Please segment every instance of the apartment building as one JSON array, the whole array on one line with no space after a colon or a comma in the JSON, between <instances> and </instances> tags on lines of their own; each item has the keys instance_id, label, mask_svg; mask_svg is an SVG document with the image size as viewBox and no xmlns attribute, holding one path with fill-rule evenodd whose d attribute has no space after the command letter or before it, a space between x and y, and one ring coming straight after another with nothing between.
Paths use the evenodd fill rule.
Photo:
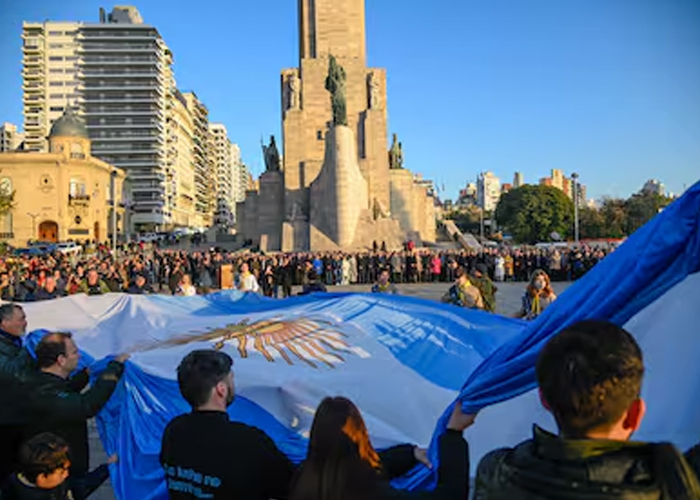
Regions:
<instances>
[{"instance_id":1,"label":"apartment building","mask_svg":"<svg viewBox=\"0 0 700 500\"><path fill-rule=\"evenodd\" d=\"M12 152L17 150L22 144L24 140L24 133L19 131L16 125L7 122L0 125L0 152Z\"/></svg>"},{"instance_id":2,"label":"apartment building","mask_svg":"<svg viewBox=\"0 0 700 500\"><path fill-rule=\"evenodd\" d=\"M194 166L195 214L199 223L198 227L209 227L213 222L214 211L216 204L216 178L211 157L208 152L211 145L207 107L202 103L194 92L185 92L183 95L187 103L188 108L193 117L193 140L194 144L193 153Z\"/></svg>"},{"instance_id":3,"label":"apartment building","mask_svg":"<svg viewBox=\"0 0 700 500\"><path fill-rule=\"evenodd\" d=\"M137 231L160 229L172 224L173 208L166 194L167 128L167 92L172 86L172 55L155 27L145 24L136 7L115 7L109 15L101 9L99 23L65 22L23 23L23 72L25 145L31 151L46 151L45 139L52 124L70 104L86 119L94 156L125 171L128 175L129 225Z\"/></svg>"},{"instance_id":4,"label":"apartment building","mask_svg":"<svg viewBox=\"0 0 700 500\"><path fill-rule=\"evenodd\" d=\"M126 171L129 181L131 206L130 214L132 228L144 231L164 228L172 223L172 207L165 194L167 142L167 94L172 85L172 55L155 27L145 24L135 7L117 7L106 18L102 12L100 23L84 24L79 29L82 107L96 156Z\"/></svg>"},{"instance_id":5,"label":"apartment building","mask_svg":"<svg viewBox=\"0 0 700 500\"><path fill-rule=\"evenodd\" d=\"M491 172L480 173L477 179L477 205L486 211L491 211L495 210L501 195L501 186L500 179Z\"/></svg>"},{"instance_id":6,"label":"apartment building","mask_svg":"<svg viewBox=\"0 0 700 500\"><path fill-rule=\"evenodd\" d=\"M216 178L216 203L214 221L215 224L222 227L230 227L234 221L235 203L233 200L233 188L234 166L232 156L232 146L225 125L218 123L212 123L210 126L210 135L212 143L210 150L210 155L214 166Z\"/></svg>"},{"instance_id":7,"label":"apartment building","mask_svg":"<svg viewBox=\"0 0 700 500\"><path fill-rule=\"evenodd\" d=\"M23 70L23 107L25 139L25 149L34 152L47 152L47 138L52 124L62 115L68 104L78 105L80 98L79 90L81 83L79 77L80 68L78 50L79 46L78 35L80 24L75 22L46 22L40 23L24 22L22 36Z\"/></svg>"},{"instance_id":8,"label":"apartment building","mask_svg":"<svg viewBox=\"0 0 700 500\"><path fill-rule=\"evenodd\" d=\"M172 208L172 221L173 227L195 227L201 221L197 220L195 209L195 172L194 149L194 118L188 107L186 99L178 89L173 87L169 95L168 138L168 155L166 173L166 196Z\"/></svg>"}]
</instances>

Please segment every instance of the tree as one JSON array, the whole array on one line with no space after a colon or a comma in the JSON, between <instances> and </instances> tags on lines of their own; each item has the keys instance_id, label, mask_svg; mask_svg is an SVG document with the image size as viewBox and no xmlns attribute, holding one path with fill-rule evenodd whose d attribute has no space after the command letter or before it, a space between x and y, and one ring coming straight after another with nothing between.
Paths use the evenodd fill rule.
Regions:
<instances>
[{"instance_id":1,"label":"tree","mask_svg":"<svg viewBox=\"0 0 700 500\"><path fill-rule=\"evenodd\" d=\"M536 185L527 185L514 189L502 196L495 213L497 222L502 226L512 235L516 242L534 244L538 242L551 241L553 232L565 237L572 235L574 208L573 201L566 196L561 190L550 186Z\"/></svg>"},{"instance_id":2,"label":"tree","mask_svg":"<svg viewBox=\"0 0 700 500\"><path fill-rule=\"evenodd\" d=\"M459 210L454 210L448 213L445 218L453 220L456 226L464 233L479 233L480 229L480 209L475 206L469 206Z\"/></svg>"},{"instance_id":3,"label":"tree","mask_svg":"<svg viewBox=\"0 0 700 500\"><path fill-rule=\"evenodd\" d=\"M626 220L626 224L625 228L628 235L631 234L648 222L670 203L671 199L656 193L642 191L633 195L625 202Z\"/></svg>"},{"instance_id":4,"label":"tree","mask_svg":"<svg viewBox=\"0 0 700 500\"><path fill-rule=\"evenodd\" d=\"M13 209L14 205L14 197L15 193L12 189L11 182L7 179L0 179L0 216L3 216L7 214Z\"/></svg>"},{"instance_id":5,"label":"tree","mask_svg":"<svg viewBox=\"0 0 700 500\"><path fill-rule=\"evenodd\" d=\"M599 212L604 222L604 230L601 235L602 237L619 238L626 236L627 218L627 214L625 204L625 200L614 198L604 198Z\"/></svg>"},{"instance_id":6,"label":"tree","mask_svg":"<svg viewBox=\"0 0 700 500\"><path fill-rule=\"evenodd\" d=\"M580 237L583 239L591 239L608 237L605 219L601 211L594 208L583 206L585 207L580 207L579 214Z\"/></svg>"}]
</instances>

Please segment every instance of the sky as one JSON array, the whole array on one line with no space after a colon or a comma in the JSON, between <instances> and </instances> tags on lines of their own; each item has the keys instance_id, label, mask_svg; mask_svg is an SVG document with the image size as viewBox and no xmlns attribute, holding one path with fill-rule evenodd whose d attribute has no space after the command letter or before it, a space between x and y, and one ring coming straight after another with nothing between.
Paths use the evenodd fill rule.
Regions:
<instances>
[{"instance_id":1,"label":"sky","mask_svg":"<svg viewBox=\"0 0 700 500\"><path fill-rule=\"evenodd\" d=\"M639 190L647 179L659 179L676 195L700 179L700 0L679 0L366 0L368 66L387 68L389 128L403 143L406 167L436 182L443 198L454 198L466 182L474 182L479 172L492 171L504 182L512 182L514 171L524 172L526 182L533 183L555 168L578 173L590 197L626 197ZM281 69L298 66L297 4L296 0L230 1L133 0L146 23L156 26L175 56L174 72L180 90L194 90L210 111L210 120L225 123L231 139L240 145L244 160L256 175L264 169L260 138L281 134L279 76ZM97 22L100 5L109 11L115 5L94 0L0 0L0 122L22 123L21 60L21 29L23 21L63 20Z\"/></svg>"}]
</instances>

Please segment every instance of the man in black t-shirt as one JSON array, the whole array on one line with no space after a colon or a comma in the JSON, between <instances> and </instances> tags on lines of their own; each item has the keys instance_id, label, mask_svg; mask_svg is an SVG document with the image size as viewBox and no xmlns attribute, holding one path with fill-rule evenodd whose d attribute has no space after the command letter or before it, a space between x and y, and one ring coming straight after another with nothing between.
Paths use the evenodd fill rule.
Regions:
<instances>
[{"instance_id":1,"label":"man in black t-shirt","mask_svg":"<svg viewBox=\"0 0 700 500\"><path fill-rule=\"evenodd\" d=\"M293 471L293 465L278 449L270 438L259 429L228 420L227 408L234 400L232 360L227 354L212 350L198 350L190 353L181 362L177 371L180 392L193 409L191 413L177 417L168 424L163 437L160 461L165 471L170 500L191 500L205 498L215 500L232 499L261 500L286 498Z\"/></svg>"}]
</instances>

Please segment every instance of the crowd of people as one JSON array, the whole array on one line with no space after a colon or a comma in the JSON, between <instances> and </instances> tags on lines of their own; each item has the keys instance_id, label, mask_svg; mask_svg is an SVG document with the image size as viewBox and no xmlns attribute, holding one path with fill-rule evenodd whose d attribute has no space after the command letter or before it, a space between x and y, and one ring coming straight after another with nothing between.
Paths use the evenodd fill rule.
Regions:
<instances>
[{"instance_id":1,"label":"crowd of people","mask_svg":"<svg viewBox=\"0 0 700 500\"><path fill-rule=\"evenodd\" d=\"M608 254L609 249L584 247L573 249L502 248L479 251L414 249L392 252L383 251L354 253L335 252L317 253L233 253L214 248L206 251L192 251L152 248L134 245L121 253L121 258L115 260L107 247L97 246L91 254L66 255L58 253L39 256L26 255L0 258L0 299L21 302L49 299L77 293L98 294L110 292L191 294L191 286L199 293L207 293L222 286L222 266L232 265L236 276L234 287L258 290L267 296L284 297L291 295L293 286L303 286L308 280L308 272L313 268L317 280L326 287L351 284L372 285L377 283L383 270L388 270L390 280L393 284L427 282L454 282L459 266L469 273L477 271L495 282L514 281L529 282L536 270L544 270L553 281L571 281L581 277ZM247 276L242 269L243 264L247 264L247 272L254 276L256 285L244 282Z\"/></svg>"},{"instance_id":2,"label":"crowd of people","mask_svg":"<svg viewBox=\"0 0 700 500\"><path fill-rule=\"evenodd\" d=\"M372 500L421 498L427 500L465 500L472 492L475 500L560 499L700 500L700 447L696 447L683 454L670 444L631 442L644 417L646 404L640 396L645 366L640 348L632 336L622 328L607 322L589 320L570 325L545 343L535 367L542 405L553 415L557 428L554 433L535 426L531 438L512 448L497 449L487 454L478 464L474 491L470 492L469 448L463 432L477 420L477 414L465 414L457 403L438 442L438 464L431 464L425 449L410 443L383 450L374 449L360 409L346 397L326 397L320 402L311 425L307 455L299 465L291 462L262 430L229 419L228 408L236 398L231 356L219 350L195 350L185 356L176 370L180 393L192 410L169 421L161 440L160 461L170 500L216 499ZM80 354L70 334L50 331L36 344L34 360L23 341L27 320L19 304L0 305L0 444L0 478L3 500L83 500L108 476L104 466L88 471L87 420L102 408L118 386L127 356L117 356L86 390L88 372L76 372ZM432 492L413 493L394 489L390 482L421 463L434 469L438 484Z\"/></svg>"}]
</instances>

